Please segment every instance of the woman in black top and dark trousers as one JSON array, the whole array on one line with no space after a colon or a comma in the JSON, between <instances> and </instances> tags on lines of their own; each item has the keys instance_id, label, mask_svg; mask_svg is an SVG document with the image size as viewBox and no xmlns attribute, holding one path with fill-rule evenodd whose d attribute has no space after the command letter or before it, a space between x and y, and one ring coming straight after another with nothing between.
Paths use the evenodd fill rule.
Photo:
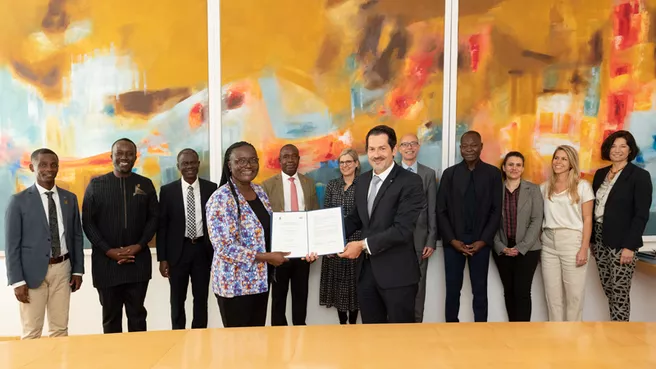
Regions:
<instances>
[{"instance_id":1,"label":"woman in black top and dark trousers","mask_svg":"<svg viewBox=\"0 0 656 369\"><path fill-rule=\"evenodd\" d=\"M637 260L635 253L643 245L642 238L649 216L649 211L652 200L652 184L650 174L645 170L631 163L640 152L631 133L622 130L612 134L602 143L601 154L603 160L611 161L612 165L597 170L593 182L593 190L595 194L594 227L591 243L598 268L602 286L608 299L611 321L629 321L630 311L630 293L631 283Z\"/></svg>"}]
</instances>

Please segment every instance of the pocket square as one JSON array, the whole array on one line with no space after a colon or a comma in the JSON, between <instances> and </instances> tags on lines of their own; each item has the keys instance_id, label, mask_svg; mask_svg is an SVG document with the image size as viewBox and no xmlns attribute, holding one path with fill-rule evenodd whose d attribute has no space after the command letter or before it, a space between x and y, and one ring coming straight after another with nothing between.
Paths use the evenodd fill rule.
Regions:
<instances>
[{"instance_id":1,"label":"pocket square","mask_svg":"<svg viewBox=\"0 0 656 369\"><path fill-rule=\"evenodd\" d=\"M135 187L135 191L133 195L133 196L140 195L146 195L146 194L139 186L138 184L136 188Z\"/></svg>"}]
</instances>

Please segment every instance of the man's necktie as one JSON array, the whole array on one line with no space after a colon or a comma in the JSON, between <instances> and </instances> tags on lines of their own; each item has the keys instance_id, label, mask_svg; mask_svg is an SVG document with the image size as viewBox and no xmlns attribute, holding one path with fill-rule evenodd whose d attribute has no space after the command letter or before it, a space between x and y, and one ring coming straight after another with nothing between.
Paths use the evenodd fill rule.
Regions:
<instances>
[{"instance_id":1,"label":"man's necktie","mask_svg":"<svg viewBox=\"0 0 656 369\"><path fill-rule=\"evenodd\" d=\"M413 168L414 167L408 167L407 170L413 173L415 172Z\"/></svg>"},{"instance_id":2,"label":"man's necktie","mask_svg":"<svg viewBox=\"0 0 656 369\"><path fill-rule=\"evenodd\" d=\"M295 184L295 178L291 177L292 178L289 178L290 183L291 195L291 211L298 211L299 209L298 197L297 188Z\"/></svg>"},{"instance_id":3,"label":"man's necktie","mask_svg":"<svg viewBox=\"0 0 656 369\"><path fill-rule=\"evenodd\" d=\"M58 226L58 221L57 208L53 197L54 193L52 191L48 191L46 194L48 198L48 214L49 224L51 239L51 248L52 258L56 258L61 256L61 243L59 231Z\"/></svg>"},{"instance_id":4,"label":"man's necktie","mask_svg":"<svg viewBox=\"0 0 656 369\"><path fill-rule=\"evenodd\" d=\"M376 196L378 191L378 187L381 181L380 177L374 175L370 184L371 190L367 199L368 211L369 216L371 216L372 210Z\"/></svg>"},{"instance_id":5,"label":"man's necktie","mask_svg":"<svg viewBox=\"0 0 656 369\"><path fill-rule=\"evenodd\" d=\"M186 221L187 231L187 237L191 239L196 239L196 222L195 217L196 213L195 208L195 197L193 187L189 185L187 192L187 218L186 216L187 222Z\"/></svg>"}]
</instances>

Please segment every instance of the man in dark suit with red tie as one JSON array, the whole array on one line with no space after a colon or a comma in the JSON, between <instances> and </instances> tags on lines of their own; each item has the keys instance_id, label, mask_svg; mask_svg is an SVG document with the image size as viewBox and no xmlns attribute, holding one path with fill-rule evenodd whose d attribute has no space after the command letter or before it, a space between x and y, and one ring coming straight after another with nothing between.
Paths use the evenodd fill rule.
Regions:
<instances>
[{"instance_id":1,"label":"man in dark suit with red tie","mask_svg":"<svg viewBox=\"0 0 656 369\"><path fill-rule=\"evenodd\" d=\"M419 214L426 208L426 198L421 177L395 164L393 160L396 153L397 138L394 130L387 126L381 125L370 130L366 139L368 159L374 170L361 174L355 186L355 209L345 220L345 230L347 237L357 230L362 229L363 240L348 243L340 257L358 259L357 268L357 291L363 323L415 323L415 300L420 279L420 271L414 244L414 231Z\"/></svg>"},{"instance_id":2,"label":"man in dark suit with red tie","mask_svg":"<svg viewBox=\"0 0 656 369\"><path fill-rule=\"evenodd\" d=\"M162 276L169 279L170 289L171 320L173 329L186 329L185 303L189 281L191 279L193 298L193 317L191 328L207 328L208 318L208 296L211 264L213 255L213 249L209 240L205 212L206 203L217 188L216 184L198 177L200 163L198 153L192 149L184 149L177 155L177 167L183 177L162 187L160 193L160 212L159 227L156 239L159 268Z\"/></svg>"}]
</instances>

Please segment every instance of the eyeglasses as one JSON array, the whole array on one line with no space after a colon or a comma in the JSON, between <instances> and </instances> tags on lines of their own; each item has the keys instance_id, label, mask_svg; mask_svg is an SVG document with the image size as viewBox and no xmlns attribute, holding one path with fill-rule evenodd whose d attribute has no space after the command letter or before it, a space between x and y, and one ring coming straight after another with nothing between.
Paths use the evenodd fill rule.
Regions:
<instances>
[{"instance_id":1,"label":"eyeglasses","mask_svg":"<svg viewBox=\"0 0 656 369\"><path fill-rule=\"evenodd\" d=\"M348 160L344 161L339 161L339 165L342 166L349 166L355 163L355 161L353 160Z\"/></svg>"},{"instance_id":2,"label":"eyeglasses","mask_svg":"<svg viewBox=\"0 0 656 369\"><path fill-rule=\"evenodd\" d=\"M409 147L414 147L419 146L419 143L417 141L414 141L410 142L405 142L400 144L399 146L404 148Z\"/></svg>"},{"instance_id":3,"label":"eyeglasses","mask_svg":"<svg viewBox=\"0 0 656 369\"><path fill-rule=\"evenodd\" d=\"M244 167L248 165L246 164L251 164L251 166L255 166L259 164L259 159L255 157L256 158L240 158L235 160L235 163L240 167Z\"/></svg>"}]
</instances>

